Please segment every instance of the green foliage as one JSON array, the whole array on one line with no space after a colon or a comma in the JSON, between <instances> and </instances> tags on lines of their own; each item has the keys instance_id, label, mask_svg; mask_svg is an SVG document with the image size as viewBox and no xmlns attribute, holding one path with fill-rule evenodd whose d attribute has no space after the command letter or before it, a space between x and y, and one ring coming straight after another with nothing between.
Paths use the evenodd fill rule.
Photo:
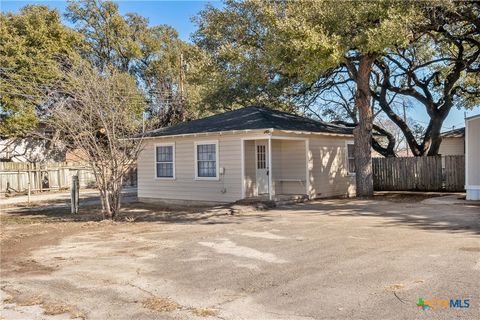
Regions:
<instances>
[{"instance_id":1,"label":"green foliage","mask_svg":"<svg viewBox=\"0 0 480 320\"><path fill-rule=\"evenodd\" d=\"M209 86L203 99L204 104L210 105L215 110L226 110L240 107L250 104L266 104L270 106L285 109L292 109L293 103L288 97L297 80L290 77L284 77L272 63L268 54L268 45L273 42L270 30L272 23L265 11L265 3L258 1L247 1L243 2L227 1L224 9L219 9L209 6L195 18L198 28L194 36L194 42L211 56L211 63L208 67L207 73Z\"/></svg>"},{"instance_id":2,"label":"green foliage","mask_svg":"<svg viewBox=\"0 0 480 320\"><path fill-rule=\"evenodd\" d=\"M2 122L0 126L0 136L6 137L23 134L36 126L41 110L39 95L39 86L51 84L58 80L61 75L60 66L65 57L73 58L80 41L80 36L61 24L59 13L55 10L51 10L44 6L25 6L19 14L7 13L0 13L0 54L2 58L0 62L0 110Z\"/></svg>"},{"instance_id":3,"label":"green foliage","mask_svg":"<svg viewBox=\"0 0 480 320\"><path fill-rule=\"evenodd\" d=\"M414 2L385 1L338 1L333 5L331 1L307 1L298 3L292 1L274 2L265 9L272 22L273 35L266 49L275 63L282 65L283 69L289 74L301 76L307 83L317 80L320 75L327 70L341 66L346 60L367 54L380 55L386 52L388 48L405 46L412 38L412 24L422 19Z\"/></svg>"},{"instance_id":4,"label":"green foliage","mask_svg":"<svg viewBox=\"0 0 480 320\"><path fill-rule=\"evenodd\" d=\"M76 26L77 31L83 35L86 42L86 46L83 53L95 66L102 70L112 65L123 71L129 71L132 60L140 58L142 55L141 39L147 37L148 31L148 23L147 19L135 14L128 14L124 17L118 12L118 4L111 1L84 0L79 2L75 1L69 1L66 15Z\"/></svg>"},{"instance_id":5,"label":"green foliage","mask_svg":"<svg viewBox=\"0 0 480 320\"><path fill-rule=\"evenodd\" d=\"M257 101L289 108L297 106L295 96L302 95L316 82L333 69L341 67L347 59L355 58L363 54L383 54L389 48L407 44L412 38L411 26L413 22L420 22L422 18L418 13L418 6L413 2L383 1L338 1L333 5L332 1L262 1L258 0L238 1L228 0L222 9L207 7L197 18L198 30L194 36L195 43L211 54L218 67L217 94L212 92L210 97L206 97L207 101L215 100L225 106Z\"/></svg>"},{"instance_id":6,"label":"green foliage","mask_svg":"<svg viewBox=\"0 0 480 320\"><path fill-rule=\"evenodd\" d=\"M478 18L480 14L480 4L463 3L453 6L446 4L442 7L438 7L430 15L429 19L416 30L416 38L407 47L388 51L383 62L391 65L392 83L398 87L411 87L422 88L417 92L431 103L441 105L440 100L448 100L450 95L455 106L459 108L472 108L480 103L478 87L480 86L480 27ZM429 90L430 97L425 94L424 90Z\"/></svg>"},{"instance_id":7,"label":"green foliage","mask_svg":"<svg viewBox=\"0 0 480 320\"><path fill-rule=\"evenodd\" d=\"M67 17L75 24L76 30L84 36L86 45L82 53L95 66L101 70L105 70L112 67L133 75L149 102L148 112L151 122L157 122L157 125L164 125L199 116L197 105L202 87L205 82L200 80L199 72L204 69L207 57L194 46L180 40L178 34L174 28L164 25L149 27L147 19L131 12L125 15L120 14L116 3L109 1L84 0L79 2L71 1L68 7Z\"/></svg>"}]
</instances>

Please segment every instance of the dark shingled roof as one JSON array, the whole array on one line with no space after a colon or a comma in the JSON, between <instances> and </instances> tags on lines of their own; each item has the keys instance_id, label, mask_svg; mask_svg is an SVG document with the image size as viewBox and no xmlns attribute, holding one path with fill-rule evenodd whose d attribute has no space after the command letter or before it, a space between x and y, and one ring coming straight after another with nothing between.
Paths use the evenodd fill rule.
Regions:
<instances>
[{"instance_id":1,"label":"dark shingled roof","mask_svg":"<svg viewBox=\"0 0 480 320\"><path fill-rule=\"evenodd\" d=\"M457 138L464 137L465 135L465 128L463 127L464 128L455 129L451 130L441 133L441 136L445 138Z\"/></svg>"},{"instance_id":2,"label":"dark shingled roof","mask_svg":"<svg viewBox=\"0 0 480 320\"><path fill-rule=\"evenodd\" d=\"M200 119L182 123L173 126L162 128L145 133L145 137L151 137L177 135L198 133L217 132L239 130L272 129L282 130L312 132L319 132L345 134L352 134L352 128L327 123L279 111L264 107L255 106L251 106L232 111Z\"/></svg>"}]
</instances>

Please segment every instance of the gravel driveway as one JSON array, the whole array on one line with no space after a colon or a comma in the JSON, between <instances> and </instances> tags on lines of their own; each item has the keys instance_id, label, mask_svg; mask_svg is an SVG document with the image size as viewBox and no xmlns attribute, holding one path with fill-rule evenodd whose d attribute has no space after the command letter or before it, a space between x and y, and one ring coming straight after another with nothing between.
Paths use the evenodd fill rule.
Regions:
<instances>
[{"instance_id":1,"label":"gravel driveway","mask_svg":"<svg viewBox=\"0 0 480 320\"><path fill-rule=\"evenodd\" d=\"M406 199L400 201L335 199L283 207L268 211L252 211L231 215L222 209L168 213L138 204L132 204L125 209L130 222L97 222L65 221L50 223L3 223L2 228L2 270L1 279L2 317L6 319L149 319L440 319L480 319L480 207L472 205L430 205ZM423 311L416 304L419 299L469 299L470 308L436 308Z\"/></svg>"}]
</instances>

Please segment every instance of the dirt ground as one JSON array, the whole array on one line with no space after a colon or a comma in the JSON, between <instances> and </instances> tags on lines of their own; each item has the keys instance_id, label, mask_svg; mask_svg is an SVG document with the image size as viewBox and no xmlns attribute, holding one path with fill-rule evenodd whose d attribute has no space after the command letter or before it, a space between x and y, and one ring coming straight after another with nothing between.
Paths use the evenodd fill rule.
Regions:
<instances>
[{"instance_id":1,"label":"dirt ground","mask_svg":"<svg viewBox=\"0 0 480 320\"><path fill-rule=\"evenodd\" d=\"M480 312L480 207L476 205L439 205L422 203L425 197L383 195L369 200L331 199L275 208L268 211L258 211L244 207L190 208L166 208L136 203L126 204L117 222L99 221L98 207L84 207L79 215L71 216L65 207L41 207L3 210L1 214L1 249L0 318L9 319L317 319L479 319ZM470 308L436 308L424 311L415 305L419 299L469 299Z\"/></svg>"}]
</instances>

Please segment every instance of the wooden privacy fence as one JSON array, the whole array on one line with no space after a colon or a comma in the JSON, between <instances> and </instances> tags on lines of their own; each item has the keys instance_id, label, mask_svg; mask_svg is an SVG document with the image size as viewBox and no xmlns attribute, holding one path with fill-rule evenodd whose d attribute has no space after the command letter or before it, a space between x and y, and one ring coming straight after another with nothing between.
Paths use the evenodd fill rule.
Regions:
<instances>
[{"instance_id":1,"label":"wooden privacy fence","mask_svg":"<svg viewBox=\"0 0 480 320\"><path fill-rule=\"evenodd\" d=\"M444 156L444 179L445 187L446 191L465 191L465 156Z\"/></svg>"},{"instance_id":2,"label":"wooden privacy fence","mask_svg":"<svg viewBox=\"0 0 480 320\"><path fill-rule=\"evenodd\" d=\"M47 163L43 164L4 162L0 162L0 192L7 192L7 187L10 191L23 192L27 191L30 184L30 191L34 192L39 191L59 190L70 188L72 177L78 174L80 188L94 188L96 184L93 172L87 164L79 163ZM124 184L132 185L136 185L136 168L134 166L124 179Z\"/></svg>"},{"instance_id":3,"label":"wooden privacy fence","mask_svg":"<svg viewBox=\"0 0 480 320\"><path fill-rule=\"evenodd\" d=\"M459 156L437 156L415 157L385 158L373 158L373 171L374 189L380 191L463 191L465 182L465 174L464 155Z\"/></svg>"}]
</instances>

